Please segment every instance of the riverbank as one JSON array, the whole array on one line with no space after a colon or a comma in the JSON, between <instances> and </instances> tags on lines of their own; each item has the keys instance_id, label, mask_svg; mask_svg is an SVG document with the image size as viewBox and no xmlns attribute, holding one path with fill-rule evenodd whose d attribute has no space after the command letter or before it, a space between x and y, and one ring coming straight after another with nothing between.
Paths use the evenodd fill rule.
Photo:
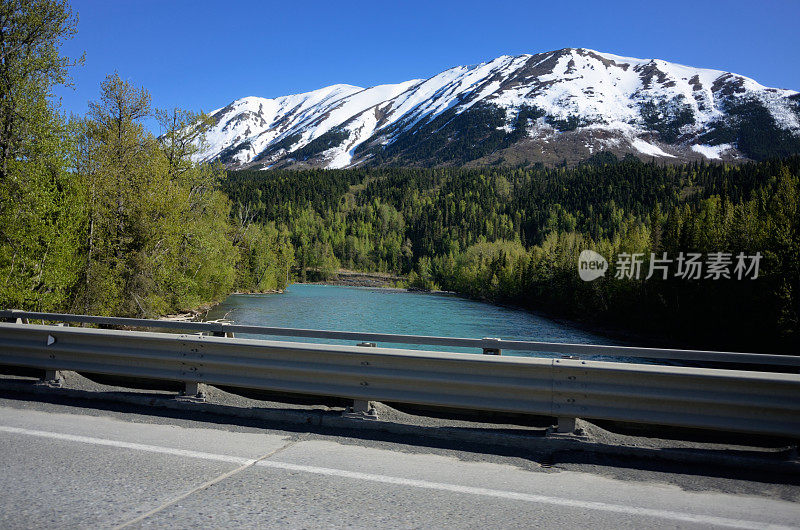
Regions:
<instances>
[{"instance_id":1,"label":"riverbank","mask_svg":"<svg viewBox=\"0 0 800 530\"><path fill-rule=\"evenodd\" d=\"M158 320L163 320L179 322L202 321L207 317L208 313L222 303L224 299L205 303L195 308L168 315L162 315ZM232 295L249 294L280 294L284 292L283 290L268 290L266 291L236 291L228 294L225 298Z\"/></svg>"},{"instance_id":2,"label":"riverbank","mask_svg":"<svg viewBox=\"0 0 800 530\"><path fill-rule=\"evenodd\" d=\"M341 269L336 273L336 277L326 280L317 281L295 282L295 284L308 285L325 285L334 286L368 288L412 292L420 292L432 294L445 294L459 296L466 299L470 298L451 291L437 290L427 290L414 287L407 287L407 277L390 273L368 272L353 271Z\"/></svg>"},{"instance_id":3,"label":"riverbank","mask_svg":"<svg viewBox=\"0 0 800 530\"><path fill-rule=\"evenodd\" d=\"M336 277L327 280L315 282L297 282L315 285L329 285L351 287L359 287L382 288L405 289L405 277L388 273L351 271L345 269L341 269L336 273Z\"/></svg>"},{"instance_id":4,"label":"riverbank","mask_svg":"<svg viewBox=\"0 0 800 530\"><path fill-rule=\"evenodd\" d=\"M207 303L202 305L197 308L173 314L163 315L158 320L163 320L179 322L186 322L200 320L221 302L213 302L211 303Z\"/></svg>"}]
</instances>

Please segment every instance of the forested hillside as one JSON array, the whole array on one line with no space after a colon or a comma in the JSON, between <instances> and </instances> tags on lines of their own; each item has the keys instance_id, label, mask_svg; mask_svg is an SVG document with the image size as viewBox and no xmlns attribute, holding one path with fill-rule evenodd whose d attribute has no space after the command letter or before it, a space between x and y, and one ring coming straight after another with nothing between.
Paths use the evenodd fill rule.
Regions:
<instances>
[{"instance_id":1,"label":"forested hillside","mask_svg":"<svg viewBox=\"0 0 800 530\"><path fill-rule=\"evenodd\" d=\"M222 186L240 210L262 222L276 223L290 232L301 277L308 273L330 275L339 266L355 269L407 273L412 287L445 289L498 302L508 302L577 319L652 333L664 343L690 343L737 349L761 349L797 341L800 295L800 158L740 165L703 164L668 166L602 154L575 168L402 169L287 172L230 172ZM762 255L758 278L683 278L671 273L646 279L651 253L676 260L682 252L703 254ZM578 256L583 249L594 249L613 264L621 253L643 253L641 279L615 278L612 272L593 282L582 282L577 273Z\"/></svg>"}]
</instances>

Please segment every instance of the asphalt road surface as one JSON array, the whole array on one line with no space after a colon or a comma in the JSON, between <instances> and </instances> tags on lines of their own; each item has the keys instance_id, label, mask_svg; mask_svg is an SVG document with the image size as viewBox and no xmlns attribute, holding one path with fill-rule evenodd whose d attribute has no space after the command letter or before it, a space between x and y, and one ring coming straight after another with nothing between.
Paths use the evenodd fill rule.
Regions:
<instances>
[{"instance_id":1,"label":"asphalt road surface","mask_svg":"<svg viewBox=\"0 0 800 530\"><path fill-rule=\"evenodd\" d=\"M353 436L353 431L323 433L296 427L283 430L158 414L136 409L126 410L34 401L23 397L0 400L0 474L5 488L0 500L0 528L57 527L331 527L438 527L691 528L698 527L763 528L800 526L800 487L790 481L770 482L770 477L746 478L690 469L658 469L646 464L595 462L539 462L533 457L456 447Z\"/></svg>"}]
</instances>

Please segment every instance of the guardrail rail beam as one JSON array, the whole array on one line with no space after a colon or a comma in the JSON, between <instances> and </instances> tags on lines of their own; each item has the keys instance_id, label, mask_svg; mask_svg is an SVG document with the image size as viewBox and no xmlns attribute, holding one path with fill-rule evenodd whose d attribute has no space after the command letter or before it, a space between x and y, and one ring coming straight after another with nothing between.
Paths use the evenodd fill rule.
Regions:
<instances>
[{"instance_id":1,"label":"guardrail rail beam","mask_svg":"<svg viewBox=\"0 0 800 530\"><path fill-rule=\"evenodd\" d=\"M574 418L597 419L765 434L800 438L800 374L585 360L520 357L402 349L233 338L199 335L0 323L0 364L44 369L50 374L65 370L185 382L188 395L200 396L203 383L299 394L331 396L353 400L353 413L363 415L375 409L369 402L395 402L449 408L530 414L558 418L559 431L574 430Z\"/></svg>"}]
</instances>

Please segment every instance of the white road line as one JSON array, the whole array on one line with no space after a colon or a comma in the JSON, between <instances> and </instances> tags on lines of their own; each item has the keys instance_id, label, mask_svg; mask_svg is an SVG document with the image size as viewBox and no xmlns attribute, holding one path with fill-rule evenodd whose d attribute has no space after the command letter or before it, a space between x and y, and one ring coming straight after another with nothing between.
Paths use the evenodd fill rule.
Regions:
<instances>
[{"instance_id":1,"label":"white road line","mask_svg":"<svg viewBox=\"0 0 800 530\"><path fill-rule=\"evenodd\" d=\"M0 432L25 435L97 445L131 449L177 456L234 463L246 466L255 464L256 466L388 484L473 495L485 496L520 501L561 506L639 516L651 517L684 522L735 528L760 530L765 529L792 529L790 527L759 522L705 515L699 515L682 512L646 508L592 501L587 501L491 489L365 473L272 461L193 451L113 440L20 428L0 425Z\"/></svg>"},{"instance_id":2,"label":"white road line","mask_svg":"<svg viewBox=\"0 0 800 530\"><path fill-rule=\"evenodd\" d=\"M98 445L130 449L170 455L233 463L243 465L252 465L257 460L246 458L165 447L83 436L27 429L0 425L0 432L19 434Z\"/></svg>"},{"instance_id":3,"label":"white road line","mask_svg":"<svg viewBox=\"0 0 800 530\"><path fill-rule=\"evenodd\" d=\"M752 521L645 508L590 501L586 501L539 495L451 484L365 473L263 460L255 464L259 466L324 475L397 485L475 495L487 496L506 499L563 506L641 516L645 516L707 525L758 530L765 529L791 529L791 527Z\"/></svg>"}]
</instances>

